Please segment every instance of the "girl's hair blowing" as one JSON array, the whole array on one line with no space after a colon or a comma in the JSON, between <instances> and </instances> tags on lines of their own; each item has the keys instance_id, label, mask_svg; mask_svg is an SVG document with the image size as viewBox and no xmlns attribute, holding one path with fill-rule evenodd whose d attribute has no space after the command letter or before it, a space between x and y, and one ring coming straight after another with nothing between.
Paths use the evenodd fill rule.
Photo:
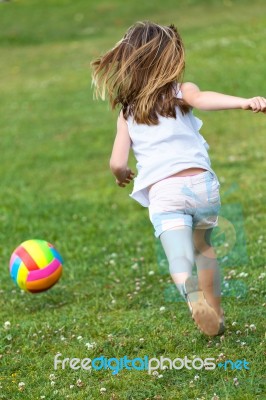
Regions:
<instances>
[{"instance_id":1,"label":"girl's hair blowing","mask_svg":"<svg viewBox=\"0 0 266 400\"><path fill-rule=\"evenodd\" d=\"M175 84L182 79L185 66L183 42L174 25L166 26L161 26L154 23L144 21L136 24L129 28L122 40L117 43L115 47L90 64L93 69L93 82L96 96L105 99L106 91L113 110L119 103L122 107L124 117L132 116L138 124L158 125L158 115L176 118L175 106L179 106L183 114L189 111L189 105L182 100L177 98Z\"/></svg>"}]
</instances>

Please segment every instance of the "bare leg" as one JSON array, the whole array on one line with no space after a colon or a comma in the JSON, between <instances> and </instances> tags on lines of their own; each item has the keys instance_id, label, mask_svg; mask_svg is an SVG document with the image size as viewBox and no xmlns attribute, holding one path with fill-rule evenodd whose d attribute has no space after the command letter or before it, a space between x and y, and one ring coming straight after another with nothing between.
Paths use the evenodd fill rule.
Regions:
<instances>
[{"instance_id":1,"label":"bare leg","mask_svg":"<svg viewBox=\"0 0 266 400\"><path fill-rule=\"evenodd\" d=\"M205 230L203 229L195 229L193 233L194 247L194 255L197 268L199 285L202 290L207 301L214 309L221 318L223 311L221 308L221 284L220 273L215 251L211 244L210 239L213 227Z\"/></svg>"},{"instance_id":2,"label":"bare leg","mask_svg":"<svg viewBox=\"0 0 266 400\"><path fill-rule=\"evenodd\" d=\"M177 228L173 230L169 230L164 232L160 235L160 239L166 255L169 265L169 270L173 280L176 286L180 292L183 297L185 297L184 292L184 282L186 281L187 277L192 275L192 269L194 265L193 243L192 232L192 228L188 226L182 226L184 227Z\"/></svg>"}]
</instances>

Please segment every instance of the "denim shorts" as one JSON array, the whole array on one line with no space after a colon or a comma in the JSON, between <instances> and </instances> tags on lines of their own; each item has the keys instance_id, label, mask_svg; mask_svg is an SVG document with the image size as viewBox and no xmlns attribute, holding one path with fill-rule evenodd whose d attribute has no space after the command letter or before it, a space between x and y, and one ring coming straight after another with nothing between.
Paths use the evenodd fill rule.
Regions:
<instances>
[{"instance_id":1,"label":"denim shorts","mask_svg":"<svg viewBox=\"0 0 266 400\"><path fill-rule=\"evenodd\" d=\"M219 190L220 184L215 174L208 171L192 176L172 176L155 183L151 188L149 192L149 216L155 230L155 235L157 238L165 231L179 228L185 225L189 226L193 229L206 229L218 226L218 216L221 206Z\"/></svg>"}]
</instances>

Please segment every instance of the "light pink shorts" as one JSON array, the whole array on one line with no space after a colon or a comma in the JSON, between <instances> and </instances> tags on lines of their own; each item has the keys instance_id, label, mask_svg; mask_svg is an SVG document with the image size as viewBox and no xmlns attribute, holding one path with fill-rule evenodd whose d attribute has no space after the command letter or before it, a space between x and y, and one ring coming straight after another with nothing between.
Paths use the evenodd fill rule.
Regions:
<instances>
[{"instance_id":1,"label":"light pink shorts","mask_svg":"<svg viewBox=\"0 0 266 400\"><path fill-rule=\"evenodd\" d=\"M205 229L212 228L218 225L218 216L221 206L219 190L220 184L216 175L208 171L192 176L177 176L164 179L154 184L149 191L149 216L155 230L155 236L159 237L164 231L181 227L185 225L195 229Z\"/></svg>"}]
</instances>

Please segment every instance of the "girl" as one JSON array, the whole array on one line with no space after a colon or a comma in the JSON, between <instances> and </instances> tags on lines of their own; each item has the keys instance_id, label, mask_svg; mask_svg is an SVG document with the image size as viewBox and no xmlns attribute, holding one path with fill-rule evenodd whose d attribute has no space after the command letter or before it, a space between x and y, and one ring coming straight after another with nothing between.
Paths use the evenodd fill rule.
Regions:
<instances>
[{"instance_id":1,"label":"girl","mask_svg":"<svg viewBox=\"0 0 266 400\"><path fill-rule=\"evenodd\" d=\"M192 108L207 110L241 109L266 112L266 100L262 97L247 99L210 92L202 91L193 83L182 83L185 64L183 43L174 25L164 26L145 21L136 24L129 28L122 40L112 49L92 63L94 84L96 95L104 99L107 92L112 108L118 105L122 108L117 123L117 132L110 161L110 167L116 178L117 186L124 187L131 182L135 174L127 165L130 146L137 161L138 176L134 179L134 187L130 196L149 210L149 216L155 230L155 236L159 237L168 260L171 276L179 291L187 301L194 320L201 331L213 337L224 332L224 319L221 301L220 275L215 252L210 241L212 229L218 225L218 216L221 205L219 191L220 183L211 165L207 150L209 146L198 130L202 127L201 121L192 115ZM194 261L197 267L197 277L192 276Z\"/></svg>"}]
</instances>

